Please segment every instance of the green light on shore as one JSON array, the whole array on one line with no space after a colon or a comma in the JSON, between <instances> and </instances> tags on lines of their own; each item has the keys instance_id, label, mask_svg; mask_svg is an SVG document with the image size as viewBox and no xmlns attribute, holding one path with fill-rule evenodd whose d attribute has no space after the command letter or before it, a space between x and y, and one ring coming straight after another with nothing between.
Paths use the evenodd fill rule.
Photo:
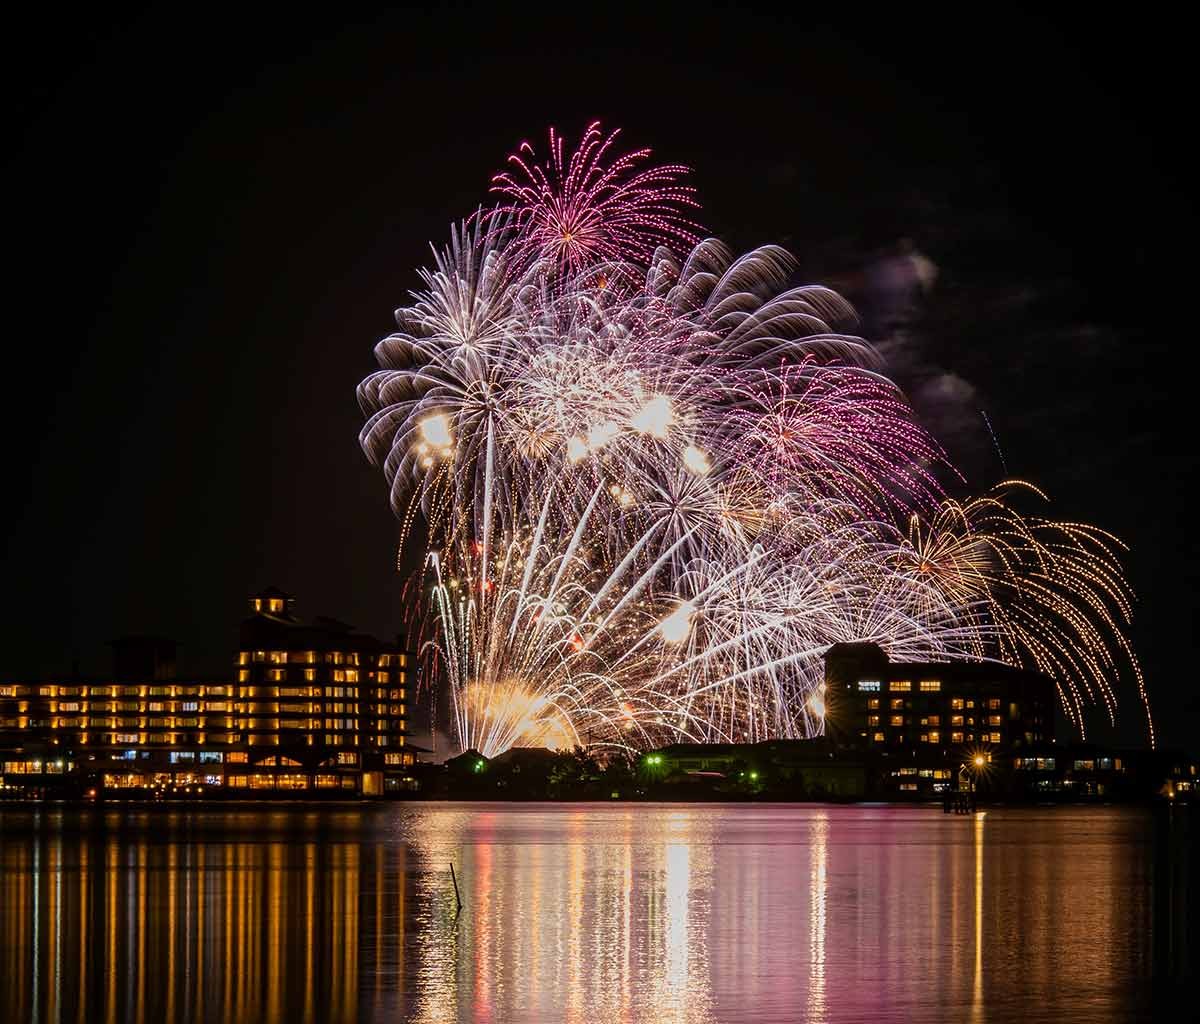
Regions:
<instances>
[{"instance_id":1,"label":"green light on shore","mask_svg":"<svg viewBox=\"0 0 1200 1024\"><path fill-rule=\"evenodd\" d=\"M758 771L750 771L750 778L752 781L757 780L758 776Z\"/></svg>"}]
</instances>

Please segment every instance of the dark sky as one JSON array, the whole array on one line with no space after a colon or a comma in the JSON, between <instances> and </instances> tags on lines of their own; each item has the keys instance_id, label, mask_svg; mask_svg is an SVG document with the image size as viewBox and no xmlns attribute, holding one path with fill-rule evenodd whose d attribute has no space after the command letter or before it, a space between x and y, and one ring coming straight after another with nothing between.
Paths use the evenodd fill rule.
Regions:
<instances>
[{"instance_id":1,"label":"dark sky","mask_svg":"<svg viewBox=\"0 0 1200 1024\"><path fill-rule=\"evenodd\" d=\"M296 594L301 615L330 614L385 635L402 624L401 581L394 571L397 533L381 479L358 451L355 389L434 240L486 198L487 180L522 137L540 142L552 122L573 139L594 116L665 158L694 166L707 226L738 247L779 240L798 253L804 278L844 286L880 333L915 404L980 490L1004 474L977 411L988 411L1010 471L1049 490L1058 516L1097 522L1130 542L1129 572L1141 597L1134 631L1165 742L1195 746L1200 723L1192 632L1198 549L1189 496L1196 482L1193 287L1196 242L1189 42L1166 26L1097 13L1084 20L958 13L922 21L917 6L825 24L800 4L789 18L737 8L590 5L559 5L556 14L466 8L357 18L194 9L109 19L26 15L7 24L5 197L10 268L4 402L3 675L106 669L108 638L128 631L178 636L184 672L224 674L248 592L272 582ZM938 267L937 284L903 334L893 334L872 281L905 237ZM1123 738L1141 735L1137 703L1125 692Z\"/></svg>"}]
</instances>

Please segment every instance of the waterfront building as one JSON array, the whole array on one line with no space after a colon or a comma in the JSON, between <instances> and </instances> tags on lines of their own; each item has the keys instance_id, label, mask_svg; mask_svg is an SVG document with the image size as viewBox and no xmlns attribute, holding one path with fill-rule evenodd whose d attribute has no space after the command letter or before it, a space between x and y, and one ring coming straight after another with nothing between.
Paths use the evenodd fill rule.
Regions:
<instances>
[{"instance_id":1,"label":"waterfront building","mask_svg":"<svg viewBox=\"0 0 1200 1024\"><path fill-rule=\"evenodd\" d=\"M874 764L872 788L881 793L915 797L937 796L957 788L977 787L995 781L997 768L1012 750L1053 740L1056 692L1053 681L1043 675L989 662L894 662L874 643L838 643L825 652L825 730L841 751L859 751Z\"/></svg>"},{"instance_id":2,"label":"waterfront building","mask_svg":"<svg viewBox=\"0 0 1200 1024\"><path fill-rule=\"evenodd\" d=\"M241 626L233 678L211 681L176 679L174 642L159 637L126 637L114 643L114 676L104 679L0 683L0 784L10 790L152 790L186 795L261 791L375 795L406 788L414 754L406 745L411 663L403 642L384 643L333 619L318 618L308 625L294 618L292 597L272 587L251 598L251 615Z\"/></svg>"},{"instance_id":3,"label":"waterfront building","mask_svg":"<svg viewBox=\"0 0 1200 1024\"><path fill-rule=\"evenodd\" d=\"M1038 743L1054 738L1055 687L1052 680L1039 674L992 663L909 663L891 662L881 648L871 643L839 643L831 647L825 657L825 698L827 730L844 746L895 751L916 749L996 748Z\"/></svg>"}]
</instances>

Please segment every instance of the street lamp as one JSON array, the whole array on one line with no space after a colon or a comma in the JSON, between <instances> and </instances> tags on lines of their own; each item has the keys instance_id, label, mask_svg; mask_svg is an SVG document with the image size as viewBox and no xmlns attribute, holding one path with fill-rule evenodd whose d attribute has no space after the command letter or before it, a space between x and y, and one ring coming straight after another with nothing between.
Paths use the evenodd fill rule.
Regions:
<instances>
[{"instance_id":1,"label":"street lamp","mask_svg":"<svg viewBox=\"0 0 1200 1024\"><path fill-rule=\"evenodd\" d=\"M960 790L962 786L962 780L964 776L968 779L968 791L974 793L977 787L977 781L979 773L983 768L987 760L983 754L976 754L969 763L964 761L960 765L959 771L960 779Z\"/></svg>"}]
</instances>

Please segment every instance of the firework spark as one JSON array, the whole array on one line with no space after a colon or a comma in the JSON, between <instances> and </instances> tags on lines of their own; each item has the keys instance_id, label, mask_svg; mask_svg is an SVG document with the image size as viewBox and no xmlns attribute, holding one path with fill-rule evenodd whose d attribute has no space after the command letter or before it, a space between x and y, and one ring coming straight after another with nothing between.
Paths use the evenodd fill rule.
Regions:
<instances>
[{"instance_id":1,"label":"firework spark","mask_svg":"<svg viewBox=\"0 0 1200 1024\"><path fill-rule=\"evenodd\" d=\"M699 228L684 213L698 208L694 188L682 183L689 169L679 164L643 165L652 152L646 148L618 155L613 152L620 130L605 135L597 121L587 127L577 150L564 160L564 137L549 129L549 158L541 164L527 141L508 159L512 169L494 176L491 190L502 197L501 205L487 215L486 219L511 218L517 232L509 254L519 263L543 262L564 277L572 277L600 263L649 262L658 246L692 245L697 241ZM602 288L606 282L602 273L595 280Z\"/></svg>"},{"instance_id":2,"label":"firework spark","mask_svg":"<svg viewBox=\"0 0 1200 1024\"><path fill-rule=\"evenodd\" d=\"M359 385L363 449L384 472L406 537L415 522L425 523L433 612L424 652L451 695L461 745L491 755L517 743L560 746L587 741L637 748L674 739L721 741L816 735L825 727L821 658L833 642L871 641L901 660L993 660L1044 672L1056 682L1065 711L1081 729L1089 703L1116 712L1115 679L1131 674L1146 701L1141 671L1125 636L1133 598L1120 569L1120 542L1095 527L1020 515L1010 500L1029 486L1010 483L980 498L960 502L944 495L942 479L961 484L868 343L854 335L854 310L827 288L793 285L794 261L771 245L737 257L716 240L697 241L693 195L680 166L645 164L649 151L616 155L616 136L591 125L569 159L554 132L545 164L526 145L492 185L504 202L456 229L421 277L423 288L396 315L398 330L375 347L380 368Z\"/></svg>"}]
</instances>

